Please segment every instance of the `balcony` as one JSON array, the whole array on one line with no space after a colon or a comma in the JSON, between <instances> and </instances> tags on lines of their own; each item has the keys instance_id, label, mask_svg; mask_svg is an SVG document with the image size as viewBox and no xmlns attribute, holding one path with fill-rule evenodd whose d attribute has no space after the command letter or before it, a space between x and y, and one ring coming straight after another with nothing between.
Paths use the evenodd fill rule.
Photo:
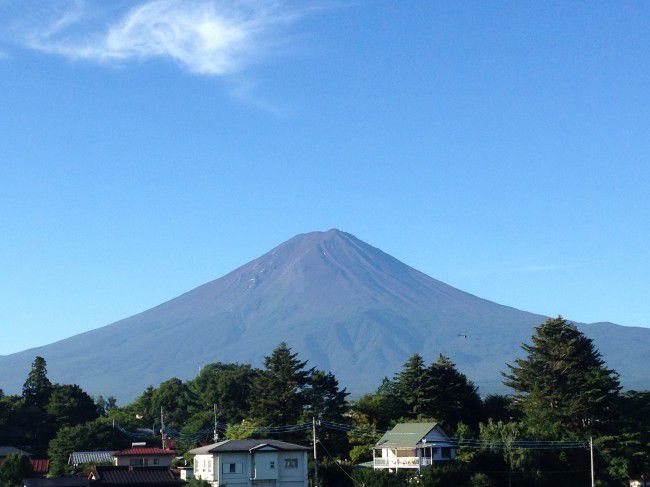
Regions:
<instances>
[{"instance_id":1,"label":"balcony","mask_svg":"<svg viewBox=\"0 0 650 487\"><path fill-rule=\"evenodd\" d=\"M422 458L420 464L420 459L417 457L395 457L391 458L374 458L374 468L417 468L421 466L428 466L432 464L431 458Z\"/></svg>"}]
</instances>

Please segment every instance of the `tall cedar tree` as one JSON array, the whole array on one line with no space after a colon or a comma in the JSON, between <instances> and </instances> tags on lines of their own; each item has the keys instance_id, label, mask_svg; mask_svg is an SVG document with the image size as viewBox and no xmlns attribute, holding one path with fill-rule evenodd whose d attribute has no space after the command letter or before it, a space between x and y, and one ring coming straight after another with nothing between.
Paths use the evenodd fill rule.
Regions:
<instances>
[{"instance_id":1,"label":"tall cedar tree","mask_svg":"<svg viewBox=\"0 0 650 487\"><path fill-rule=\"evenodd\" d=\"M45 358L38 356L34 360L31 369L23 386L22 393L25 403L29 407L34 407L40 409L44 409L48 403L52 390L52 385L47 376L47 368Z\"/></svg>"},{"instance_id":2,"label":"tall cedar tree","mask_svg":"<svg viewBox=\"0 0 650 487\"><path fill-rule=\"evenodd\" d=\"M591 339L585 336L572 324L560 317L547 321L536 328L531 344L521 345L528 357L515 360L514 365L507 364L511 373L504 373L506 385L515 391L514 402L521 410L530 430L541 434L561 436L591 432L604 432L609 430L616 418L620 387L617 373L613 369L608 369Z\"/></svg>"},{"instance_id":3,"label":"tall cedar tree","mask_svg":"<svg viewBox=\"0 0 650 487\"><path fill-rule=\"evenodd\" d=\"M264 363L265 367L258 375L253 382L253 396L255 400L251 406L251 416L262 425L285 425L295 423L300 417L307 402L306 390L314 369L305 369L307 362L299 360L297 353L293 353L287 344L283 342L274 350L270 356L265 357Z\"/></svg>"},{"instance_id":4,"label":"tall cedar tree","mask_svg":"<svg viewBox=\"0 0 650 487\"><path fill-rule=\"evenodd\" d=\"M416 417L424 413L422 409L426 398L425 395L426 379L427 371L422 356L416 353L408 359L408 361L404 364L403 369L396 377L396 381L399 394L406 407L406 413L408 417Z\"/></svg>"},{"instance_id":5,"label":"tall cedar tree","mask_svg":"<svg viewBox=\"0 0 650 487\"><path fill-rule=\"evenodd\" d=\"M420 408L423 415L443 422L447 427L455 429L459 422L463 422L473 427L477 426L480 419L482 404L475 385L463 374L459 371L451 360L441 354L436 362L432 363L426 371L423 398L423 402Z\"/></svg>"}]
</instances>

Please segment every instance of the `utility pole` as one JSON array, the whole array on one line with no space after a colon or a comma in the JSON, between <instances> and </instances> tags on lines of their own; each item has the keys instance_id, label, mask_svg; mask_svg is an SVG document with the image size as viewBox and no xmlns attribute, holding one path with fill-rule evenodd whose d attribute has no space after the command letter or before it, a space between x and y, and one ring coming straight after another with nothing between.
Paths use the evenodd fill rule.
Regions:
<instances>
[{"instance_id":1,"label":"utility pole","mask_svg":"<svg viewBox=\"0 0 650 487\"><path fill-rule=\"evenodd\" d=\"M217 405L215 402L213 405L214 417L214 421L213 440L218 443L219 436L217 426Z\"/></svg>"},{"instance_id":2,"label":"utility pole","mask_svg":"<svg viewBox=\"0 0 650 487\"><path fill-rule=\"evenodd\" d=\"M161 430L162 444L162 448L165 449L165 440L164 421L163 409L162 405L160 410L161 426Z\"/></svg>"},{"instance_id":3,"label":"utility pole","mask_svg":"<svg viewBox=\"0 0 650 487\"><path fill-rule=\"evenodd\" d=\"M312 424L313 445L314 467L314 487L318 487L318 471L317 448L316 425L315 417L313 417Z\"/></svg>"},{"instance_id":4,"label":"utility pole","mask_svg":"<svg viewBox=\"0 0 650 487\"><path fill-rule=\"evenodd\" d=\"M595 487L595 475L594 462L593 441L593 437L590 436L589 444L590 452L590 459L591 481L591 487Z\"/></svg>"}]
</instances>

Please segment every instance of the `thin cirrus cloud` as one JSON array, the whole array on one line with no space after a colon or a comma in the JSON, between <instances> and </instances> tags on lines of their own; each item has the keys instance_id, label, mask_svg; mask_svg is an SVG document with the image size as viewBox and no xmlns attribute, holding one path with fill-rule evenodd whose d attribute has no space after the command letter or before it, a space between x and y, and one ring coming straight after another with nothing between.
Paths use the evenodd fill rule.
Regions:
<instances>
[{"instance_id":1,"label":"thin cirrus cloud","mask_svg":"<svg viewBox=\"0 0 650 487\"><path fill-rule=\"evenodd\" d=\"M73 59L115 64L123 64L134 60L163 59L171 60L192 73L211 76L222 76L236 73L271 54L280 43L283 30L303 15L306 10L273 1L252 0L228 2L220 0L149 0L116 13L111 10L112 19L106 23L97 12L103 6L82 0L69 2L65 9L50 13L50 19L35 26L23 27L22 43L28 48Z\"/></svg>"}]
</instances>

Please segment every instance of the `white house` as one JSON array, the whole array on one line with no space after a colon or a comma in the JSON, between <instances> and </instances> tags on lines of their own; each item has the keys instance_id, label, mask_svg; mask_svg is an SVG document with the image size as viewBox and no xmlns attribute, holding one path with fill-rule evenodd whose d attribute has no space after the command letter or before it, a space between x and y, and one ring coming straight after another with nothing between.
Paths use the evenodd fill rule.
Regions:
<instances>
[{"instance_id":1,"label":"white house","mask_svg":"<svg viewBox=\"0 0 650 487\"><path fill-rule=\"evenodd\" d=\"M226 485L230 487L308 487L308 454L309 448L298 445L270 439L244 439L240 440L227 440L191 450L189 453L194 455L194 467L193 472L195 478L208 481L215 487L222 487Z\"/></svg>"},{"instance_id":2,"label":"white house","mask_svg":"<svg viewBox=\"0 0 650 487\"><path fill-rule=\"evenodd\" d=\"M435 464L439 462L445 462L453 460L456 455L456 447L454 443L437 423L400 423L391 430L383 435L373 448L373 469L388 469L392 471L399 469L421 469Z\"/></svg>"}]
</instances>

